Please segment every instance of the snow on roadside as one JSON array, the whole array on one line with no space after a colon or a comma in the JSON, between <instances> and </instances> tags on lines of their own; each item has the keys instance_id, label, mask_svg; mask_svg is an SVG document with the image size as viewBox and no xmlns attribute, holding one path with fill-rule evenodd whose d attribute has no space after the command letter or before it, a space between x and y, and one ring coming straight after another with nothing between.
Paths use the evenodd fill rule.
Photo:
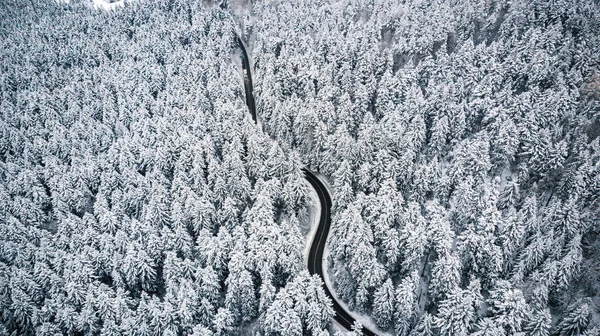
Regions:
<instances>
[{"instance_id":1,"label":"snow on roadside","mask_svg":"<svg viewBox=\"0 0 600 336\"><path fill-rule=\"evenodd\" d=\"M319 179L323 184L326 188L330 196L331 196L332 202L334 201L334 197L333 188L326 177L322 174L318 172L313 171L313 172Z\"/></svg>"},{"instance_id":2,"label":"snow on roadside","mask_svg":"<svg viewBox=\"0 0 600 336\"><path fill-rule=\"evenodd\" d=\"M311 244L313 240L317 230L321 212L321 207L319 199L317 194L315 190L306 179L305 182L309 187L308 199L309 201L307 206L308 208L308 224L311 230L305 235L304 260L304 264L308 266L308 258L310 251Z\"/></svg>"}]
</instances>

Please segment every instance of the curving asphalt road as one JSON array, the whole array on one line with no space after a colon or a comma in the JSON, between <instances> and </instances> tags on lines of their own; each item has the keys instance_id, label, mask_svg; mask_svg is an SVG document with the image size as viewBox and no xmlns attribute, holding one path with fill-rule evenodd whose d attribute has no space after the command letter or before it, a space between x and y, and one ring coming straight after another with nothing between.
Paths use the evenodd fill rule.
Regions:
<instances>
[{"instance_id":1,"label":"curving asphalt road","mask_svg":"<svg viewBox=\"0 0 600 336\"><path fill-rule=\"evenodd\" d=\"M316 175L307 168L302 168L307 180L317 192L321 206L321 212L318 227L312 242L310 249L308 261L308 269L311 274L318 274L321 278L323 282L323 287L326 294L331 300L333 304L333 308L336 314L334 317L335 321L348 330L352 330L351 329L356 320L336 300L325 281L324 272L326 272L323 266L323 256L331 223L331 209L332 203L330 194L324 185ZM257 117L253 91L251 72L248 55L246 49L238 35L237 41L241 50L242 65L244 73L244 82L246 97L246 102L255 123L257 122ZM364 335L371 336L377 335L363 326L362 331Z\"/></svg>"},{"instance_id":2,"label":"curving asphalt road","mask_svg":"<svg viewBox=\"0 0 600 336\"><path fill-rule=\"evenodd\" d=\"M237 35L237 42L241 50L241 54L242 66L244 74L244 83L246 102L249 108L252 117L255 123L257 122L257 119L255 103L253 92L253 85L251 71L248 54L244 45L240 37Z\"/></svg>"}]
</instances>

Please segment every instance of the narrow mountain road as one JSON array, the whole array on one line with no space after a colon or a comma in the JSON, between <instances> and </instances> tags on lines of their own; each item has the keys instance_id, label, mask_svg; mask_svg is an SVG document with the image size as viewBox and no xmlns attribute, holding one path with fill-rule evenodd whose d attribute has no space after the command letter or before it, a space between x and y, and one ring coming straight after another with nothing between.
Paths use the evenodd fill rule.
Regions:
<instances>
[{"instance_id":1,"label":"narrow mountain road","mask_svg":"<svg viewBox=\"0 0 600 336\"><path fill-rule=\"evenodd\" d=\"M311 274L318 274L321 278L324 285L323 287L326 294L331 300L333 304L333 308L336 314L334 317L335 321L348 330L352 330L351 329L356 320L340 304L335 298L325 281L324 272L326 272L323 266L323 256L331 223L331 209L332 203L330 194L324 185L316 175L307 168L303 168L306 178L311 185L317 192L321 206L321 212L318 227L312 242L310 249L308 261L308 269ZM244 74L244 82L246 97L246 102L255 123L257 122L256 108L254 99L251 72L248 55L244 45L238 35L237 39L241 50L242 65ZM362 331L364 335L371 336L375 336L375 333L363 327Z\"/></svg>"},{"instance_id":2,"label":"narrow mountain road","mask_svg":"<svg viewBox=\"0 0 600 336\"><path fill-rule=\"evenodd\" d=\"M253 92L253 85L251 71L248 54L244 45L239 36L238 35L237 41L242 53L241 57L244 79L244 85L246 101L252 117L255 123L257 122L257 119L255 103Z\"/></svg>"}]
</instances>

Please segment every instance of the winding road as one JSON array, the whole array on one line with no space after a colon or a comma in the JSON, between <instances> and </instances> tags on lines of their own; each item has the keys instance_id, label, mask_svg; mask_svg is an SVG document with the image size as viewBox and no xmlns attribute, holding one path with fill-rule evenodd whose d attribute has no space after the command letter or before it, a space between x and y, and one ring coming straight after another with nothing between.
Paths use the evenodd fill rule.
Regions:
<instances>
[{"instance_id":1,"label":"winding road","mask_svg":"<svg viewBox=\"0 0 600 336\"><path fill-rule=\"evenodd\" d=\"M340 304L333 295L325 280L323 262L323 256L331 223L331 209L332 203L330 194L320 179L312 172L308 168L303 168L306 178L317 193L321 204L321 212L318 227L310 247L308 262L308 269L310 274L318 274L321 278L323 282L323 287L326 294L332 301L335 314L334 318L337 323L347 330L351 329L356 320ZM250 65L248 55L244 45L238 35L237 39L241 52L242 64L244 76L244 82L246 98L246 102L255 124L257 120ZM363 326L362 333L368 336L375 336L376 334Z\"/></svg>"},{"instance_id":2,"label":"winding road","mask_svg":"<svg viewBox=\"0 0 600 336\"><path fill-rule=\"evenodd\" d=\"M242 52L241 56L244 79L244 87L245 91L246 103L249 109L254 122L256 123L257 119L255 103L253 92L253 85L251 71L248 54L244 45L239 36L237 36L237 42Z\"/></svg>"}]
</instances>

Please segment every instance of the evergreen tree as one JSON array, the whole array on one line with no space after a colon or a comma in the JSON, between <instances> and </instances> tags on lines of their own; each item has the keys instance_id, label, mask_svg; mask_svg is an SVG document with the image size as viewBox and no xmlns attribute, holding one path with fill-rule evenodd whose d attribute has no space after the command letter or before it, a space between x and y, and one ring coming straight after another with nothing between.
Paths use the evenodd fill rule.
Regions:
<instances>
[{"instance_id":1,"label":"evergreen tree","mask_svg":"<svg viewBox=\"0 0 600 336\"><path fill-rule=\"evenodd\" d=\"M495 288L491 291L487 300L493 314L492 321L496 327L504 329L508 335L522 332L524 324L528 320L530 313L530 309L526 302L521 290L512 288L513 286L507 281L501 280L496 283Z\"/></svg>"},{"instance_id":2,"label":"evergreen tree","mask_svg":"<svg viewBox=\"0 0 600 336\"><path fill-rule=\"evenodd\" d=\"M383 329L387 329L392 323L392 319L394 314L395 298L394 290L392 281L389 278L382 286L382 287L375 291L374 295L373 310L373 316L379 327Z\"/></svg>"},{"instance_id":3,"label":"evergreen tree","mask_svg":"<svg viewBox=\"0 0 600 336\"><path fill-rule=\"evenodd\" d=\"M426 312L421 316L421 317L415 328L413 328L409 334L411 336L430 336L434 335L434 331L433 316Z\"/></svg>"},{"instance_id":4,"label":"evergreen tree","mask_svg":"<svg viewBox=\"0 0 600 336\"><path fill-rule=\"evenodd\" d=\"M536 336L546 336L550 335L550 331L552 319L551 312L547 308L542 310L534 310L530 317L525 328L529 335Z\"/></svg>"},{"instance_id":5,"label":"evergreen tree","mask_svg":"<svg viewBox=\"0 0 600 336\"><path fill-rule=\"evenodd\" d=\"M569 308L568 312L564 315L560 321L554 329L553 333L563 336L568 336L582 334L586 329L590 321L589 299L585 298L587 299L582 300Z\"/></svg>"},{"instance_id":6,"label":"evergreen tree","mask_svg":"<svg viewBox=\"0 0 600 336\"><path fill-rule=\"evenodd\" d=\"M249 320L256 315L257 304L257 300L253 284L253 279L251 273L246 269L244 265L246 257L238 249L233 255L228 265L229 275L224 283L227 285L227 292L225 296L225 306L235 321L240 320Z\"/></svg>"},{"instance_id":7,"label":"evergreen tree","mask_svg":"<svg viewBox=\"0 0 600 336\"><path fill-rule=\"evenodd\" d=\"M459 258L451 254L449 254L434 262L431 272L431 279L428 286L429 294L432 299L445 298L447 294L452 293L459 286L461 278L461 264Z\"/></svg>"},{"instance_id":8,"label":"evergreen tree","mask_svg":"<svg viewBox=\"0 0 600 336\"><path fill-rule=\"evenodd\" d=\"M232 314L225 308L219 308L217 312L213 321L213 327L215 331L215 335L225 335L229 333L232 329L234 322L234 318Z\"/></svg>"},{"instance_id":9,"label":"evergreen tree","mask_svg":"<svg viewBox=\"0 0 600 336\"><path fill-rule=\"evenodd\" d=\"M395 294L395 299L396 305L394 315L395 330L397 335L408 335L409 332L414 324L414 320L418 312L417 291L419 284L420 277L418 272L415 271L402 280L397 286Z\"/></svg>"},{"instance_id":10,"label":"evergreen tree","mask_svg":"<svg viewBox=\"0 0 600 336\"><path fill-rule=\"evenodd\" d=\"M441 335L468 335L476 318L476 311L480 305L481 301L480 286L478 280L472 280L468 290L457 288L447 296L449 297L439 303L439 310L434 320L434 325Z\"/></svg>"}]
</instances>

